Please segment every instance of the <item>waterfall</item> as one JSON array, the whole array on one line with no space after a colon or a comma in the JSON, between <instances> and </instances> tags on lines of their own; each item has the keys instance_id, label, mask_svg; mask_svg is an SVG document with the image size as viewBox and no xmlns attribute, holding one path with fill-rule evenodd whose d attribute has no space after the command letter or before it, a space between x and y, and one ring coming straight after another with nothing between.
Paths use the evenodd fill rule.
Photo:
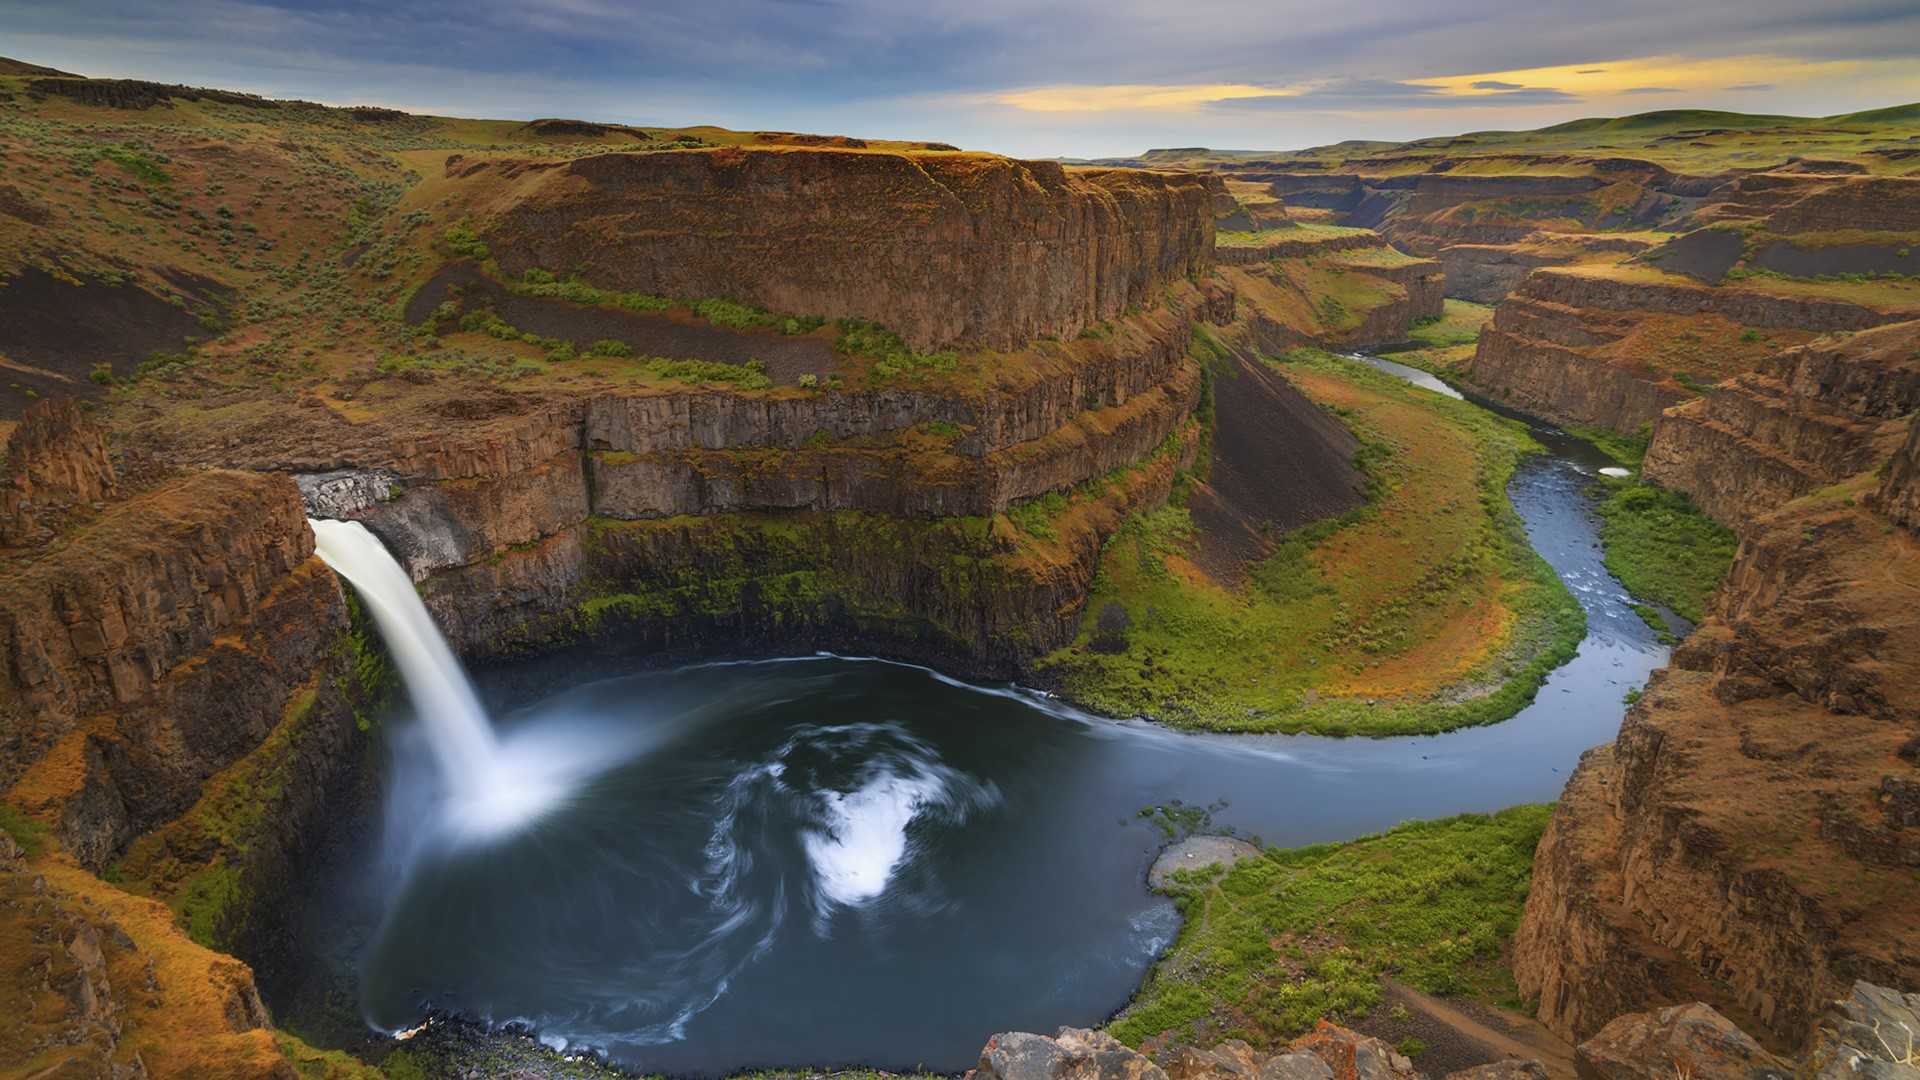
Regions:
<instances>
[{"instance_id":1,"label":"waterfall","mask_svg":"<svg viewBox=\"0 0 1920 1080\"><path fill-rule=\"evenodd\" d=\"M415 590L412 580L379 540L359 522L309 519L320 558L350 583L370 610L401 675L447 789L447 822L464 835L488 835L502 832L536 817L565 794L563 777L530 761L511 767L491 724L459 662Z\"/></svg>"}]
</instances>

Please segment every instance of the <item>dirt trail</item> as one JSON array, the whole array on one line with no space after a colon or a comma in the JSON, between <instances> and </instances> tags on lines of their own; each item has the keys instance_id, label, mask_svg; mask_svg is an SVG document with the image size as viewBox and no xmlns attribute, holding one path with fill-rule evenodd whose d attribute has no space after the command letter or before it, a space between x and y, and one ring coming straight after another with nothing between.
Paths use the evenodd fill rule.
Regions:
<instances>
[{"instance_id":1,"label":"dirt trail","mask_svg":"<svg viewBox=\"0 0 1920 1080\"><path fill-rule=\"evenodd\" d=\"M1428 1075L1438 1076L1454 1070L1506 1058L1532 1058L1543 1062L1552 1080L1571 1080L1575 1077L1574 1048L1529 1017L1475 1002L1456 1002L1438 998L1388 979L1385 999L1360 1029L1393 1042L1410 1034L1428 1045L1415 1064ZM1396 1005L1406 1008L1407 1020L1393 1019Z\"/></svg>"}]
</instances>

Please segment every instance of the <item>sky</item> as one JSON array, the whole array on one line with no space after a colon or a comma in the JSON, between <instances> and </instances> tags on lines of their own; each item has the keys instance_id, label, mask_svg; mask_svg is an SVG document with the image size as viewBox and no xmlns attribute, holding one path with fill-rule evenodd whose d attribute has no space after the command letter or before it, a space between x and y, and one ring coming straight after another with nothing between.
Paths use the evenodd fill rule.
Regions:
<instances>
[{"instance_id":1,"label":"sky","mask_svg":"<svg viewBox=\"0 0 1920 1080\"><path fill-rule=\"evenodd\" d=\"M1471 130L1536 127L1576 118L1682 107L1818 115L1920 101L1920 0L1347 0L705 0L638 4L614 0L0 0L0 54L94 76L139 77L341 104L373 104L445 115L524 119L553 116L661 126L701 124L941 141L1022 156L1119 157L1166 145L1285 150L1349 139L1397 140Z\"/></svg>"}]
</instances>

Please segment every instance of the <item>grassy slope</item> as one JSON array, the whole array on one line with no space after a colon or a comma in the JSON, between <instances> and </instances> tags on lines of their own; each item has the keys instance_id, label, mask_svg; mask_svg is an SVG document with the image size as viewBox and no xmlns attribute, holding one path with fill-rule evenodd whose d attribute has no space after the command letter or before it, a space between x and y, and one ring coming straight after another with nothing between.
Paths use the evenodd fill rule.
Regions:
<instances>
[{"instance_id":1,"label":"grassy slope","mask_svg":"<svg viewBox=\"0 0 1920 1080\"><path fill-rule=\"evenodd\" d=\"M1710 597L1730 567L1738 542L1733 533L1704 516L1684 495L1642 482L1607 480L1606 495L1598 505L1606 567L1635 597L1664 605L1690 621L1699 622Z\"/></svg>"},{"instance_id":2,"label":"grassy slope","mask_svg":"<svg viewBox=\"0 0 1920 1080\"><path fill-rule=\"evenodd\" d=\"M1179 505L1131 519L1107 545L1079 639L1045 659L1071 697L1116 715L1145 714L1173 725L1221 730L1386 734L1433 731L1503 719L1525 705L1545 673L1568 657L1585 629L1579 606L1529 546L1503 491L1513 466L1534 445L1519 427L1473 406L1433 395L1343 358L1303 349L1281 368L1305 393L1346 417L1367 441L1362 462L1376 480L1376 498L1348 519L1302 529L1252 569L1248 585L1231 589L1210 579L1185 554L1193 524ZM1123 652L1100 652L1092 648L1093 616L1114 602L1128 610L1132 623Z\"/></svg>"},{"instance_id":3,"label":"grassy slope","mask_svg":"<svg viewBox=\"0 0 1920 1080\"><path fill-rule=\"evenodd\" d=\"M1405 824L1385 833L1344 843L1269 851L1228 871L1183 876L1173 889L1185 917L1179 938L1109 1030L1133 1046L1154 1035L1201 1043L1236 1036L1259 1046L1273 1045L1309 1029L1317 1019L1352 1020L1380 1001L1382 977L1390 976L1428 993L1459 996L1512 1006L1518 993L1502 955L1517 925L1529 883L1533 853L1551 811L1549 806L1521 806L1497 813Z\"/></svg>"}]
</instances>

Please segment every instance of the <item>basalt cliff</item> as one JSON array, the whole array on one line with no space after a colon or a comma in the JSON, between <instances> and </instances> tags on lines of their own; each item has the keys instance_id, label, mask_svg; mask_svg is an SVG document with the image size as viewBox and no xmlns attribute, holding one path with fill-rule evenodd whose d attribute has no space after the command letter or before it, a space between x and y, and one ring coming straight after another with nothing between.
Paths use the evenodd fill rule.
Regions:
<instances>
[{"instance_id":1,"label":"basalt cliff","mask_svg":"<svg viewBox=\"0 0 1920 1080\"><path fill-rule=\"evenodd\" d=\"M1723 199L1677 170L1582 165L1578 177L1299 178L1310 169L1073 167L916 143L563 121L456 121L0 65L3 100L71 153L26 159L0 187L0 435L0 1015L0 1049L21 1075L354 1077L366 1067L276 1031L248 964L273 962L317 831L379 774L377 731L396 681L358 603L316 555L309 516L361 521L394 553L462 657L486 661L569 647L649 659L857 648L982 676L1036 678L1034 660L1080 633L1103 550L1127 520L1181 497L1242 570L1301 526L1359 511L1369 496L1360 436L1260 358L1307 346L1347 350L1403 342L1455 294L1507 298L1466 376L1500 397L1570 423L1654 431L1647 471L1741 528L1742 556L1711 617L1571 782L1541 851L1514 967L1556 1031L1585 1037L1624 1012L1697 998L1790 1043L1855 980L1914 986L1916 572L1920 477L1911 323L1906 293L1776 288L1835 247L1808 240L1856 202L1905 206L1912 179L1753 178ZM980 1080L1073 1076L1408 1077L1392 1049L1329 1027L1275 1056L1230 1047L1165 1067L1097 1036L998 1038L982 1058ZM1764 221L1715 277L1726 221ZM1678 238L1623 235L1694 214Z\"/></svg>"},{"instance_id":2,"label":"basalt cliff","mask_svg":"<svg viewBox=\"0 0 1920 1080\"><path fill-rule=\"evenodd\" d=\"M22 97L144 132L138 158L166 177L135 263L105 238L67 230L46 200L112 207L124 165L108 160L90 185L21 195L0 308L54 314L6 321L0 345L35 380L9 388L0 597L0 773L9 839L0 930L12 976L0 990L41 1018L8 1047L39 1067L160 1075L352 1071L273 1031L244 960L270 960L284 944L280 909L330 808L360 795L378 767L371 735L396 684L368 621L315 551L307 516L361 520L397 555L458 650L468 659L533 653L567 644L653 657L845 648L932 660L953 671L1012 676L1075 634L1105 538L1208 465L1214 391L1193 342L1250 318L1214 264L1219 183L1199 173L1076 168L910 145L865 146L764 133L579 132L550 125L507 126L472 150L417 150L434 122L143 84L111 87L46 75ZM1227 424L1289 425L1297 473L1251 528L1283 528L1358 505L1353 436L1276 377L1260 399L1292 413L1228 412ZM1353 267L1368 289L1334 320L1301 324L1293 340L1355 345L1398 339L1439 293L1435 270ZM324 189L297 245L260 237L281 182ZM119 337L81 354L57 344L60 319L89 324L111 310ZM242 123L213 141L177 124L136 125L190 105ZM296 131L353 164L316 164L244 125ZM1271 255L1240 277L1322 272L1318 251ZM210 260L191 239L206 220L250 255ZM227 181L259 197L240 215L216 189L237 156L252 168ZM139 317L154 302L194 328Z\"/></svg>"},{"instance_id":3,"label":"basalt cliff","mask_svg":"<svg viewBox=\"0 0 1920 1080\"><path fill-rule=\"evenodd\" d=\"M1534 884L1515 946L1514 970L1546 1023L1571 1038L1586 1038L1620 1012L1696 999L1709 1001L1775 1044L1797 1045L1822 1007L1858 979L1904 988L1920 980L1913 873L1920 864L1920 711L1920 538L1913 513L1916 326L1911 323L1814 343L1785 353L1657 420L1647 474L1688 493L1739 531L1741 547L1708 615L1631 707L1615 742L1588 752L1568 784L1536 857Z\"/></svg>"}]
</instances>

